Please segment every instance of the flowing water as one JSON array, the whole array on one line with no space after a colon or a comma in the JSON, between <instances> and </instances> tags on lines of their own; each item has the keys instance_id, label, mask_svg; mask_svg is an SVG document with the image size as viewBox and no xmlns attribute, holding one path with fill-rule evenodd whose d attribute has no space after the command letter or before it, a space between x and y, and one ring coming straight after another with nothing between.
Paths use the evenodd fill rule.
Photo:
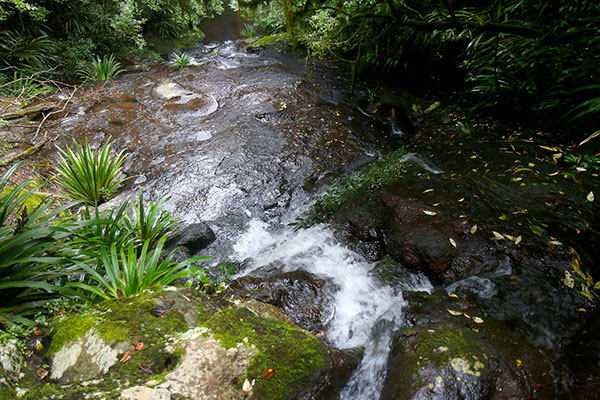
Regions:
<instances>
[{"instance_id":1,"label":"flowing water","mask_svg":"<svg viewBox=\"0 0 600 400\"><path fill-rule=\"evenodd\" d=\"M88 138L94 146L111 136L116 147L129 151L126 174L136 177L127 183L129 191L143 190L148 197L171 196L167 207L185 223L208 222L218 238L205 252L217 256L217 260L240 261L246 266L238 275L254 274L266 266L275 271L305 270L332 283L327 297L333 311L328 320L324 339L339 349L364 348L364 359L341 396L345 399L377 399L383 383L387 357L393 333L401 323L404 302L401 291L382 284L370 272L374 265L339 242L330 226L322 225L297 230L288 225L310 201L311 196L327 187L338 177L345 175L397 145L393 132L379 132L351 97L345 71L337 71L334 66L307 65L297 56L277 49L263 50L260 55L247 52L236 42L204 44L192 52L194 66L179 70L160 64L145 72L126 75L91 94L95 101L63 120L61 128L68 134L59 140L68 145L71 138ZM427 283L417 289L429 289ZM422 165L417 156L411 158Z\"/></svg>"}]
</instances>

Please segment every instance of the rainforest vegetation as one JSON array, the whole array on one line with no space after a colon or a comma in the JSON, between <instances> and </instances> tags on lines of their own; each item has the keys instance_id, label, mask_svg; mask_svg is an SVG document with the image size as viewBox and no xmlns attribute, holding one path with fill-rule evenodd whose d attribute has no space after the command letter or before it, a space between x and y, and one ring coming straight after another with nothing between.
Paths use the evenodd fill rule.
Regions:
<instances>
[{"instance_id":1,"label":"rainforest vegetation","mask_svg":"<svg viewBox=\"0 0 600 400\"><path fill-rule=\"evenodd\" d=\"M581 139L595 132L599 121L600 101L600 3L592 0L472 0L373 0L369 1L307 0L240 0L230 5L239 10L245 24L244 32L249 35L287 32L287 40L295 47L304 49L313 57L336 57L347 61L356 79L376 76L414 90L458 95L457 99L476 109L514 116L540 127L560 127L561 135ZM0 82L5 96L10 89L17 90L25 84L31 89L44 90L35 83L44 78L74 79L93 76L93 62L108 61L109 55L127 63L139 57L157 56L153 43L158 38L181 36L195 30L202 19L223 12L224 3L218 0L77 0L8 0L0 3Z\"/></svg>"}]
</instances>

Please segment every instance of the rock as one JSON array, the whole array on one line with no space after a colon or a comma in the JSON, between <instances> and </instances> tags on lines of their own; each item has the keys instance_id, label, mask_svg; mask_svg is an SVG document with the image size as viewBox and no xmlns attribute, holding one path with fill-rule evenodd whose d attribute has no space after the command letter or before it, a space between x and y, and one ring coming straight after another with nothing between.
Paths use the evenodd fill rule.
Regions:
<instances>
[{"instance_id":1,"label":"rock","mask_svg":"<svg viewBox=\"0 0 600 400\"><path fill-rule=\"evenodd\" d=\"M133 400L180 399L205 398L226 400L243 397L240 388L243 380L256 381L248 399L264 399L275 400L312 398L344 383L351 372L352 360L327 346L311 334L295 325L282 311L271 305L252 300L235 304L218 297L210 297L196 290L168 288L130 298L124 298L100 303L94 311L62 317L51 322L55 330L48 354L51 360L50 382L42 387L24 387L29 391L25 399L73 399L91 393L98 398L121 398ZM156 317L152 310L169 305L169 310ZM272 377L262 379L264 372L271 368L275 371Z\"/></svg>"},{"instance_id":2,"label":"rock","mask_svg":"<svg viewBox=\"0 0 600 400\"><path fill-rule=\"evenodd\" d=\"M165 248L168 249L173 249L176 247L183 247L190 255L194 255L217 239L216 238L215 234L208 224L203 222L192 224L187 226L179 232L171 236L167 242Z\"/></svg>"},{"instance_id":3,"label":"rock","mask_svg":"<svg viewBox=\"0 0 600 400\"><path fill-rule=\"evenodd\" d=\"M5 343L0 346L0 387L11 385L19 381L23 375L22 371L25 366L25 361L20 352L18 346L18 342L14 339L10 339Z\"/></svg>"},{"instance_id":4,"label":"rock","mask_svg":"<svg viewBox=\"0 0 600 400\"><path fill-rule=\"evenodd\" d=\"M251 297L265 303L271 304L279 308L297 324L315 334L326 330L326 325L334 313L332 299L329 293L336 288L329 288L332 284L306 271L299 270L291 272L280 273L264 278L249 276L241 277L230 283L230 288L234 294L245 297Z\"/></svg>"},{"instance_id":5,"label":"rock","mask_svg":"<svg viewBox=\"0 0 600 400\"><path fill-rule=\"evenodd\" d=\"M154 93L160 98L164 100L170 100L180 98L189 92L183 88L179 85L175 83L167 83L169 82L156 86L154 89Z\"/></svg>"},{"instance_id":6,"label":"rock","mask_svg":"<svg viewBox=\"0 0 600 400\"><path fill-rule=\"evenodd\" d=\"M553 379L553 359L541 349L528 342L521 336L513 332L504 324L481 315L479 310L468 306L464 301L447 296L444 291L438 291L431 295L413 293L406 296L410 304L407 310L407 319L415 326L401 330L394 340L388 362L388 372L380 400L399 399L463 399L554 398L557 392Z\"/></svg>"},{"instance_id":7,"label":"rock","mask_svg":"<svg viewBox=\"0 0 600 400\"><path fill-rule=\"evenodd\" d=\"M118 345L110 346L100 337L96 329L92 328L84 334L84 336L64 346L52 356L52 361L50 379L62 383L67 383L94 378L107 372L109 368L116 364L119 359L117 355L126 351L127 347L127 343L119 343Z\"/></svg>"}]
</instances>

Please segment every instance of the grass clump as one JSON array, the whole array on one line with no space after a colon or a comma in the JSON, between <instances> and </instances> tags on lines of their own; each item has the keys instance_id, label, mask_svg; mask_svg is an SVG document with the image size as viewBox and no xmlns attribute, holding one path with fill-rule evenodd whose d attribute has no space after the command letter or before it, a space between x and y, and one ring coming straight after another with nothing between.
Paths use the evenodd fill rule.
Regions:
<instances>
[{"instance_id":1,"label":"grass clump","mask_svg":"<svg viewBox=\"0 0 600 400\"><path fill-rule=\"evenodd\" d=\"M179 68L183 68L188 66L191 64L192 58L187 52L183 52L180 54L173 52L172 55L173 59L170 64L171 66Z\"/></svg>"},{"instance_id":2,"label":"grass clump","mask_svg":"<svg viewBox=\"0 0 600 400\"><path fill-rule=\"evenodd\" d=\"M350 200L366 194L372 193L378 189L403 177L405 172L404 165L402 158L406 153L405 148L401 148L385 155L379 160L372 163L366 170L354 173L344 180L318 197L316 201L309 210L308 217L298 221L298 225L305 226L324 221L331 216Z\"/></svg>"},{"instance_id":3,"label":"grass clump","mask_svg":"<svg viewBox=\"0 0 600 400\"><path fill-rule=\"evenodd\" d=\"M89 64L80 69L78 73L80 78L94 82L99 81L103 81L114 78L124 71L121 67L120 62L116 61L114 55L110 54L111 55L105 55L101 58L98 56Z\"/></svg>"},{"instance_id":4,"label":"grass clump","mask_svg":"<svg viewBox=\"0 0 600 400\"><path fill-rule=\"evenodd\" d=\"M128 297L140 293L144 290L160 285L168 285L176 279L189 276L189 271L183 268L206 257L191 258L177 264L172 261L176 251L172 252L162 259L162 251L166 238L162 237L159 241L155 249L149 250L150 241L146 240L142 248L139 252L131 242L126 249L118 251L116 245L112 244L109 249L102 247L99 265L95 267L82 263L76 264L89 275L89 283L79 282L68 283L66 287L79 289L83 297L87 295L96 296L106 300L115 298Z\"/></svg>"},{"instance_id":5,"label":"grass clump","mask_svg":"<svg viewBox=\"0 0 600 400\"><path fill-rule=\"evenodd\" d=\"M87 203L99 204L115 196L117 187L127 179L120 179L122 172L122 165L126 159L123 150L113 157L112 152L112 145L109 138L99 152L94 152L87 141L82 145L74 142L74 149L67 147L63 149L59 148L59 164L56 168L58 172L56 176L58 181L65 190L68 196L75 200L80 200Z\"/></svg>"}]
</instances>

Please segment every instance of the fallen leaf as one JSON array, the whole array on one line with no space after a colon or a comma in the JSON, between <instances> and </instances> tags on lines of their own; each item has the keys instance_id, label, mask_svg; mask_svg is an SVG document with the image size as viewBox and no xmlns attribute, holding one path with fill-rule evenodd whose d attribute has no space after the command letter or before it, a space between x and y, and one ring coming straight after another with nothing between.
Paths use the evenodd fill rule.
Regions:
<instances>
[{"instance_id":1,"label":"fallen leaf","mask_svg":"<svg viewBox=\"0 0 600 400\"><path fill-rule=\"evenodd\" d=\"M41 336L45 334L40 330L36 330L32 333L37 336Z\"/></svg>"},{"instance_id":2,"label":"fallen leaf","mask_svg":"<svg viewBox=\"0 0 600 400\"><path fill-rule=\"evenodd\" d=\"M508 234L504 234L505 237L511 241L515 242L514 241L517 239L513 236Z\"/></svg>"},{"instance_id":3,"label":"fallen leaf","mask_svg":"<svg viewBox=\"0 0 600 400\"><path fill-rule=\"evenodd\" d=\"M519 368L521 366L522 362L520 359L516 359L516 364Z\"/></svg>"},{"instance_id":4,"label":"fallen leaf","mask_svg":"<svg viewBox=\"0 0 600 400\"><path fill-rule=\"evenodd\" d=\"M530 167L534 167L535 165L535 164L530 162L529 164L528 162L528 166Z\"/></svg>"},{"instance_id":5,"label":"fallen leaf","mask_svg":"<svg viewBox=\"0 0 600 400\"><path fill-rule=\"evenodd\" d=\"M563 244L559 241L555 240L551 240L549 243L553 245L558 246L562 245Z\"/></svg>"},{"instance_id":6,"label":"fallen leaf","mask_svg":"<svg viewBox=\"0 0 600 400\"><path fill-rule=\"evenodd\" d=\"M477 225L474 225L471 229L471 231L470 229L471 234L475 234L477 230L478 226L477 228Z\"/></svg>"},{"instance_id":7,"label":"fallen leaf","mask_svg":"<svg viewBox=\"0 0 600 400\"><path fill-rule=\"evenodd\" d=\"M484 322L483 319L482 319L478 317L473 317L472 320L476 323L480 324Z\"/></svg>"},{"instance_id":8,"label":"fallen leaf","mask_svg":"<svg viewBox=\"0 0 600 400\"><path fill-rule=\"evenodd\" d=\"M578 311L582 312L586 312L588 311L584 308L578 308Z\"/></svg>"},{"instance_id":9,"label":"fallen leaf","mask_svg":"<svg viewBox=\"0 0 600 400\"><path fill-rule=\"evenodd\" d=\"M462 202L466 199L464 197L460 199L459 198L458 202Z\"/></svg>"},{"instance_id":10,"label":"fallen leaf","mask_svg":"<svg viewBox=\"0 0 600 400\"><path fill-rule=\"evenodd\" d=\"M253 381L252 383L246 378L243 384L242 389L244 397L246 397L249 395L250 391L252 388L254 380Z\"/></svg>"},{"instance_id":11,"label":"fallen leaf","mask_svg":"<svg viewBox=\"0 0 600 400\"><path fill-rule=\"evenodd\" d=\"M520 234L515 240L515 245L517 245L521 242L522 238L522 237Z\"/></svg>"},{"instance_id":12,"label":"fallen leaf","mask_svg":"<svg viewBox=\"0 0 600 400\"><path fill-rule=\"evenodd\" d=\"M323 338L325 335L325 333L321 331L322 332L318 332L315 336L318 338Z\"/></svg>"},{"instance_id":13,"label":"fallen leaf","mask_svg":"<svg viewBox=\"0 0 600 400\"><path fill-rule=\"evenodd\" d=\"M590 191L586 198L587 198L587 201L592 202L593 202L595 198L594 199L594 195L593 191Z\"/></svg>"},{"instance_id":14,"label":"fallen leaf","mask_svg":"<svg viewBox=\"0 0 600 400\"><path fill-rule=\"evenodd\" d=\"M452 315L457 316L459 316L463 314L462 312L452 310L448 309L447 311Z\"/></svg>"},{"instance_id":15,"label":"fallen leaf","mask_svg":"<svg viewBox=\"0 0 600 400\"><path fill-rule=\"evenodd\" d=\"M40 350L41 352L44 348L44 347L41 340L39 339L35 339L32 344L32 349L39 352Z\"/></svg>"},{"instance_id":16,"label":"fallen leaf","mask_svg":"<svg viewBox=\"0 0 600 400\"><path fill-rule=\"evenodd\" d=\"M574 288L574 280L571 275L569 271L565 271L565 277L563 281L564 284L568 287L572 289Z\"/></svg>"},{"instance_id":17,"label":"fallen leaf","mask_svg":"<svg viewBox=\"0 0 600 400\"><path fill-rule=\"evenodd\" d=\"M455 298L459 298L458 295L457 295L453 293L449 293L448 296L451 297Z\"/></svg>"},{"instance_id":18,"label":"fallen leaf","mask_svg":"<svg viewBox=\"0 0 600 400\"><path fill-rule=\"evenodd\" d=\"M422 192L424 193L428 193L434 191L434 189L428 189L424 191Z\"/></svg>"},{"instance_id":19,"label":"fallen leaf","mask_svg":"<svg viewBox=\"0 0 600 400\"><path fill-rule=\"evenodd\" d=\"M267 379L271 378L274 374L275 370L272 368L268 368L263 375L263 379Z\"/></svg>"},{"instance_id":20,"label":"fallen leaf","mask_svg":"<svg viewBox=\"0 0 600 400\"><path fill-rule=\"evenodd\" d=\"M131 356L133 352L132 350L128 350L124 355L119 361L119 363L124 363L131 359Z\"/></svg>"},{"instance_id":21,"label":"fallen leaf","mask_svg":"<svg viewBox=\"0 0 600 400\"><path fill-rule=\"evenodd\" d=\"M495 240L503 240L504 238L505 237L501 234L495 231L492 231Z\"/></svg>"},{"instance_id":22,"label":"fallen leaf","mask_svg":"<svg viewBox=\"0 0 600 400\"><path fill-rule=\"evenodd\" d=\"M533 233L539 236L542 236L543 232L542 228L536 225L530 225L530 228Z\"/></svg>"},{"instance_id":23,"label":"fallen leaf","mask_svg":"<svg viewBox=\"0 0 600 400\"><path fill-rule=\"evenodd\" d=\"M437 214L436 212L425 210L423 210L423 213L427 215L433 216Z\"/></svg>"},{"instance_id":24,"label":"fallen leaf","mask_svg":"<svg viewBox=\"0 0 600 400\"><path fill-rule=\"evenodd\" d=\"M140 351L141 350L145 347L145 344L142 342L140 342L136 344L135 349L136 351Z\"/></svg>"},{"instance_id":25,"label":"fallen leaf","mask_svg":"<svg viewBox=\"0 0 600 400\"><path fill-rule=\"evenodd\" d=\"M457 245L456 242L451 238L449 238L449 240L452 246L454 246L456 249Z\"/></svg>"},{"instance_id":26,"label":"fallen leaf","mask_svg":"<svg viewBox=\"0 0 600 400\"><path fill-rule=\"evenodd\" d=\"M542 389L543 388L543 384L537 383L534 386L534 392L536 392Z\"/></svg>"},{"instance_id":27,"label":"fallen leaf","mask_svg":"<svg viewBox=\"0 0 600 400\"><path fill-rule=\"evenodd\" d=\"M149 367L145 367L140 364L138 364L138 368L144 373L151 375L154 374L153 370Z\"/></svg>"},{"instance_id":28,"label":"fallen leaf","mask_svg":"<svg viewBox=\"0 0 600 400\"><path fill-rule=\"evenodd\" d=\"M506 215L502 215L498 218L501 220L507 220L507 216Z\"/></svg>"}]
</instances>

